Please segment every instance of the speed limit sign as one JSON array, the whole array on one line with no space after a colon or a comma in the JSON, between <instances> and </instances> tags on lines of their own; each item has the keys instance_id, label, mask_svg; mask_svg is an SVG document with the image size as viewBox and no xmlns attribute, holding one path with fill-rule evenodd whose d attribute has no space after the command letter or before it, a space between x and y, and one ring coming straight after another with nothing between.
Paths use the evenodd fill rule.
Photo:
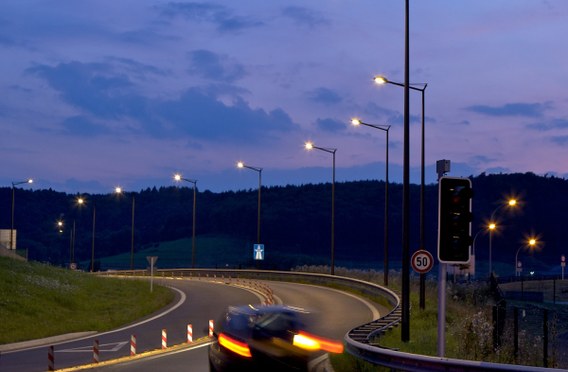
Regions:
<instances>
[{"instance_id":1,"label":"speed limit sign","mask_svg":"<svg viewBox=\"0 0 568 372\"><path fill-rule=\"evenodd\" d=\"M414 271L420 274L428 273L433 267L434 260L432 254L425 250L418 250L412 255L411 260L411 265Z\"/></svg>"}]
</instances>

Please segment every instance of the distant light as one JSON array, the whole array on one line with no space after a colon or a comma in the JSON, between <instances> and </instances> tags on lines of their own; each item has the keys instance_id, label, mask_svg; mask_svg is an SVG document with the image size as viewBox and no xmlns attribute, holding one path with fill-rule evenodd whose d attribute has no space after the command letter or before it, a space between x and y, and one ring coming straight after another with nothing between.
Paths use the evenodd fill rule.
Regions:
<instances>
[{"instance_id":1,"label":"distant light","mask_svg":"<svg viewBox=\"0 0 568 372\"><path fill-rule=\"evenodd\" d=\"M84 198L80 197L78 198L77 199L77 203L81 205L85 203L85 202Z\"/></svg>"},{"instance_id":2,"label":"distant light","mask_svg":"<svg viewBox=\"0 0 568 372\"><path fill-rule=\"evenodd\" d=\"M308 151L309 150L313 149L314 146L312 142L307 142L305 143L305 147Z\"/></svg>"},{"instance_id":3,"label":"distant light","mask_svg":"<svg viewBox=\"0 0 568 372\"><path fill-rule=\"evenodd\" d=\"M530 271L530 275L532 276L536 273L534 271Z\"/></svg>"},{"instance_id":4,"label":"distant light","mask_svg":"<svg viewBox=\"0 0 568 372\"><path fill-rule=\"evenodd\" d=\"M361 121L357 118L352 118L351 120L351 124L355 126L361 125Z\"/></svg>"},{"instance_id":5,"label":"distant light","mask_svg":"<svg viewBox=\"0 0 568 372\"><path fill-rule=\"evenodd\" d=\"M121 194L123 191L121 187L117 187L116 186L115 191L117 194Z\"/></svg>"},{"instance_id":6,"label":"distant light","mask_svg":"<svg viewBox=\"0 0 568 372\"><path fill-rule=\"evenodd\" d=\"M517 202L517 200L515 199L511 199L508 201L508 205L511 206L516 206Z\"/></svg>"},{"instance_id":7,"label":"distant light","mask_svg":"<svg viewBox=\"0 0 568 372\"><path fill-rule=\"evenodd\" d=\"M530 239L529 240L529 245L532 246L536 245L536 239L532 238Z\"/></svg>"},{"instance_id":8,"label":"distant light","mask_svg":"<svg viewBox=\"0 0 568 372\"><path fill-rule=\"evenodd\" d=\"M27 183L31 184L32 182L33 184L33 178L32 180L31 178L27 180Z\"/></svg>"},{"instance_id":9,"label":"distant light","mask_svg":"<svg viewBox=\"0 0 568 372\"><path fill-rule=\"evenodd\" d=\"M376 75L373 80L374 80L375 83L380 85L388 83L388 78L387 80L384 76L378 75Z\"/></svg>"},{"instance_id":10,"label":"distant light","mask_svg":"<svg viewBox=\"0 0 568 372\"><path fill-rule=\"evenodd\" d=\"M496 228L496 224L494 223L490 223L488 226L488 227L490 230L494 230Z\"/></svg>"},{"instance_id":11,"label":"distant light","mask_svg":"<svg viewBox=\"0 0 568 372\"><path fill-rule=\"evenodd\" d=\"M237 162L237 167L240 168L244 168L244 163L242 161L238 161L240 162Z\"/></svg>"},{"instance_id":12,"label":"distant light","mask_svg":"<svg viewBox=\"0 0 568 372\"><path fill-rule=\"evenodd\" d=\"M180 174L175 174L174 176L174 180L177 181L181 181L182 178Z\"/></svg>"}]
</instances>

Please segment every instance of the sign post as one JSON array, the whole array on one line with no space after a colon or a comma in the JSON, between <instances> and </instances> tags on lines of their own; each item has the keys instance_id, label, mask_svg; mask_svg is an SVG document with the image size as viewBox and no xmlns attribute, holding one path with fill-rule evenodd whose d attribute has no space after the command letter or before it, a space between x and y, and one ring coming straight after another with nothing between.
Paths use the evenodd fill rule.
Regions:
<instances>
[{"instance_id":1,"label":"sign post","mask_svg":"<svg viewBox=\"0 0 568 372\"><path fill-rule=\"evenodd\" d=\"M150 291L153 292L153 282L154 266L158 258L157 256L147 256L147 261L150 263L151 267L151 282Z\"/></svg>"}]
</instances>

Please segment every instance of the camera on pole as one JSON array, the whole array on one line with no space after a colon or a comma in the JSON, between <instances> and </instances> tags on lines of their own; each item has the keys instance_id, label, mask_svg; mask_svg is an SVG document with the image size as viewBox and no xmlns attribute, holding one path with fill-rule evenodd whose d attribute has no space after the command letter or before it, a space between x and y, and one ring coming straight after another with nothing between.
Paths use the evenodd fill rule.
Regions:
<instances>
[{"instance_id":1,"label":"camera on pole","mask_svg":"<svg viewBox=\"0 0 568 372\"><path fill-rule=\"evenodd\" d=\"M472 214L471 210L473 193L471 180L467 178L441 177L439 183L439 207L438 248L438 258L441 263L465 263L469 261L470 255L470 249L472 242L471 230Z\"/></svg>"}]
</instances>

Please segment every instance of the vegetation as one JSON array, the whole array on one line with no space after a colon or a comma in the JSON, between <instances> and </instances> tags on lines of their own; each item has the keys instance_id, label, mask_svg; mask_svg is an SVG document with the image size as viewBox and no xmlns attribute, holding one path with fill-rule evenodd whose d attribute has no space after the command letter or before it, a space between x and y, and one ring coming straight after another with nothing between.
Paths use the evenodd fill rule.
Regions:
<instances>
[{"instance_id":1,"label":"vegetation","mask_svg":"<svg viewBox=\"0 0 568 372\"><path fill-rule=\"evenodd\" d=\"M163 307L173 301L174 294L166 288L158 286L150 293L148 283L141 281L96 277L86 273L60 269L43 264L22 262L0 256L0 344L41 338L68 333L86 331L103 331L113 329L138 319ZM96 298L104 298L104 301L92 301Z\"/></svg>"},{"instance_id":2,"label":"vegetation","mask_svg":"<svg viewBox=\"0 0 568 372\"><path fill-rule=\"evenodd\" d=\"M57 265L67 265L71 256L70 240L73 223L76 228L74 251L76 261L88 268L91 255L93 206L96 206L95 256L99 259L122 254L126 256L115 267L94 265L103 269L129 268L131 241L131 197L136 199L134 242L136 252L157 248L162 242L183 241L186 249L179 258L185 260L192 235L193 188L174 186L148 189L118 197L112 194L86 196L87 202L81 209L73 203L76 196L50 190L16 189L15 224L18 247L26 250L30 259ZM510 214L506 207L497 214L501 222L493 237L493 268L504 274L513 273L513 259L526 234L539 234L544 243L542 251L532 254L522 251L523 268L541 273L559 265L564 232L560 222L565 220L568 207L568 180L526 173L520 174L481 175L472 178L475 195L473 200L474 212L473 233L484 230L484 223L507 195L515 195L522 200L516 214ZM331 197L331 184L308 185L299 186L265 187L262 192L261 239L266 247L266 268L288 269L297 265L329 264ZM383 255L384 181L359 181L336 183L335 224L335 264L351 268L381 269ZM233 267L254 267L251 258L252 244L256 242L257 190L216 193L198 190L196 226L198 255L216 247L215 239L223 240L223 251L215 251L216 259L212 262ZM389 232L391 268L397 268L393 263L400 260L401 215L402 185L390 184ZM433 253L436 247L437 211L437 185L427 185L425 192L425 247ZM410 248L417 249L419 234L419 186L411 185ZM11 188L0 188L0 227L5 229L11 226ZM481 233L476 240L477 262L488 263L488 237ZM54 227L57 219L64 220L63 233ZM136 268L146 268L144 257L136 262ZM212 263L201 257L197 267ZM477 267L478 271L488 272L485 264Z\"/></svg>"}]
</instances>

